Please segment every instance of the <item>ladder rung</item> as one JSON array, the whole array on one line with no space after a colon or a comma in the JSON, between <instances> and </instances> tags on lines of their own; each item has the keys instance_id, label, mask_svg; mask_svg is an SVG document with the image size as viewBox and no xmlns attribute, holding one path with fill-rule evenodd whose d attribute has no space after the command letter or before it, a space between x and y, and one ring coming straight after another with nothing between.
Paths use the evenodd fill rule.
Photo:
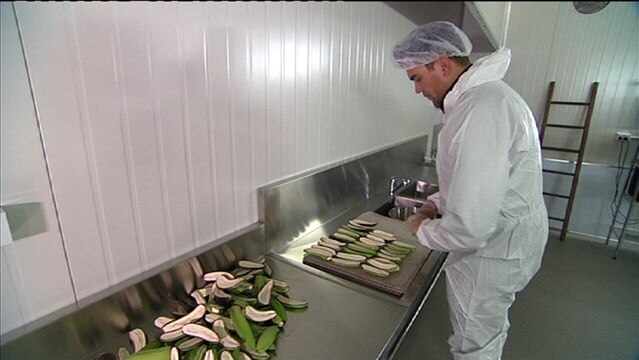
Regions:
<instances>
[{"instance_id":1,"label":"ladder rung","mask_svg":"<svg viewBox=\"0 0 639 360\"><path fill-rule=\"evenodd\" d=\"M590 103L588 102L579 102L561 101L551 101L551 104L568 105L590 105Z\"/></svg>"},{"instance_id":2,"label":"ladder rung","mask_svg":"<svg viewBox=\"0 0 639 360\"><path fill-rule=\"evenodd\" d=\"M543 195L545 195L557 197L568 199L571 197L568 196L559 194L555 194L551 193L543 192Z\"/></svg>"},{"instance_id":3,"label":"ladder rung","mask_svg":"<svg viewBox=\"0 0 639 360\"><path fill-rule=\"evenodd\" d=\"M558 171L554 170L542 169L543 172L558 174L563 175L572 176L576 175L574 173Z\"/></svg>"},{"instance_id":4,"label":"ladder rung","mask_svg":"<svg viewBox=\"0 0 639 360\"><path fill-rule=\"evenodd\" d=\"M564 220L564 219L552 217L549 216L549 219L563 222Z\"/></svg>"},{"instance_id":5,"label":"ladder rung","mask_svg":"<svg viewBox=\"0 0 639 360\"><path fill-rule=\"evenodd\" d=\"M571 129L585 129L585 127L583 126L565 125L557 124L546 124L547 127L553 127Z\"/></svg>"},{"instance_id":6,"label":"ladder rung","mask_svg":"<svg viewBox=\"0 0 639 360\"><path fill-rule=\"evenodd\" d=\"M559 231L563 230L561 228L551 227L549 225L549 229L552 230Z\"/></svg>"},{"instance_id":7,"label":"ladder rung","mask_svg":"<svg viewBox=\"0 0 639 360\"><path fill-rule=\"evenodd\" d=\"M552 147L548 147L542 146L542 149L547 150L557 151L566 152L575 153L579 154L580 152L579 150L569 149Z\"/></svg>"}]
</instances>

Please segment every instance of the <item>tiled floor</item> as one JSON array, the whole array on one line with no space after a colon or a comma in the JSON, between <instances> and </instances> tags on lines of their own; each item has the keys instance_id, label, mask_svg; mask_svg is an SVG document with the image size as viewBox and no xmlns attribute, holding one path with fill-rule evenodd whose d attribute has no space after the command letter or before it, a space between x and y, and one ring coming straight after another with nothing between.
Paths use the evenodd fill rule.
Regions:
<instances>
[{"instance_id":1,"label":"tiled floor","mask_svg":"<svg viewBox=\"0 0 639 360\"><path fill-rule=\"evenodd\" d=\"M503 360L543 360L547 359L612 360L639 360L639 253L622 251L616 261L612 259L613 247L586 241L568 238L561 243L556 233L551 233L541 270L526 288L518 296L510 311L511 326L503 356ZM445 297L444 277L441 276L431 295L397 353L394 359L452 359L446 341L451 329L448 318L448 309Z\"/></svg>"}]
</instances>

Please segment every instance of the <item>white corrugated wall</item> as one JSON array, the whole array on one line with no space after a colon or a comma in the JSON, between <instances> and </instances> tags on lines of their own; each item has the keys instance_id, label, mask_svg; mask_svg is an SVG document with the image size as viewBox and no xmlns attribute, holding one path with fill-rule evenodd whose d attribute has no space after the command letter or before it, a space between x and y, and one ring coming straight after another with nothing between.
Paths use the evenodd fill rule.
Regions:
<instances>
[{"instance_id":1,"label":"white corrugated wall","mask_svg":"<svg viewBox=\"0 0 639 360\"><path fill-rule=\"evenodd\" d=\"M592 82L600 82L588 137L583 165L569 227L570 231L603 240L606 236L613 221L613 213L616 208L613 201L619 178L619 188L623 187L628 171L617 172L618 158L628 151L628 157L624 165L629 166L629 159L638 145L635 140L629 148L615 140L615 132L626 130L639 133L639 6L637 2L612 2L600 12L587 15L578 13L571 2L512 2L506 45L512 49L512 62L505 80L526 99L540 124L542 120L549 82L556 81L554 100L575 101L587 101ZM544 145L577 149L579 145L579 132L547 128ZM553 105L548 122L579 125L583 120L586 109ZM569 194L571 178L559 175L544 174L544 189L552 193ZM575 160L577 156L545 151L546 167L569 172L573 171L573 165L548 160L553 159ZM567 200L547 197L550 216L563 218ZM639 206L634 206L629 228L635 235L624 239L630 244L637 240L639 212ZM617 239L624 218L619 216L612 239ZM622 214L627 212L629 196L622 203ZM562 223L551 221L553 226L560 227Z\"/></svg>"},{"instance_id":2,"label":"white corrugated wall","mask_svg":"<svg viewBox=\"0 0 639 360\"><path fill-rule=\"evenodd\" d=\"M389 64L390 47L413 27L408 21L381 2L212 2L170 3L128 2L42 3L14 2L14 6L47 151L76 300L68 286L60 286L53 295L71 302L85 298L173 258L258 221L256 188L277 180L430 132L439 115L421 96L416 96L404 73ZM47 263L24 268L3 261L2 332L61 307L46 297L33 297L28 277L54 271ZM40 244L23 239L10 246L26 245L12 255L17 263L39 249ZM4 299L10 293L18 299L31 298L30 305ZM60 278L69 283L69 275L62 272Z\"/></svg>"},{"instance_id":3,"label":"white corrugated wall","mask_svg":"<svg viewBox=\"0 0 639 360\"><path fill-rule=\"evenodd\" d=\"M0 95L2 99L0 107L0 167L0 203L11 221L11 206L16 204L18 219L4 224L11 227L11 236L5 237L6 233L2 233L2 243L8 242L11 237L14 243L0 247L0 332L3 333L28 321L44 316L53 310L73 303L75 299L57 221L42 147L39 136L34 108L14 15L11 3L3 1L0 5L0 44L2 48L0 55ZM45 225L32 223L31 218L40 218Z\"/></svg>"},{"instance_id":4,"label":"white corrugated wall","mask_svg":"<svg viewBox=\"0 0 639 360\"><path fill-rule=\"evenodd\" d=\"M585 154L585 162L616 165L617 151L614 135L617 130L639 130L639 6L637 2L612 2L599 13L587 15L578 13L570 2L512 2L507 42L513 53L511 66L505 80L528 101L537 119L541 122L549 83L556 81L554 100L587 101L592 82L600 82ZM550 120L569 123L581 120L580 114L554 105ZM553 140L559 145L574 146L575 133L565 133Z\"/></svg>"}]
</instances>

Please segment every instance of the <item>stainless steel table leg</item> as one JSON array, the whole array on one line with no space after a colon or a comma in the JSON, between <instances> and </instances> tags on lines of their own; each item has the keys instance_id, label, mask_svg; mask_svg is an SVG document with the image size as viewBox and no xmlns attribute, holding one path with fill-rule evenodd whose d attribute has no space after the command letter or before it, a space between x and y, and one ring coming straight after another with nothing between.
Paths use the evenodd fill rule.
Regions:
<instances>
[{"instance_id":1,"label":"stainless steel table leg","mask_svg":"<svg viewBox=\"0 0 639 360\"><path fill-rule=\"evenodd\" d=\"M637 186L634 193L631 198L629 207L623 226L621 233L619 237L613 257L613 259L616 259L618 254L620 250L620 248L626 229L629 219L631 218L632 210L636 201L637 194L639 193L639 186ZM613 220L613 226L616 219L615 215L615 220ZM623 194L622 194L622 200L623 198Z\"/></svg>"},{"instance_id":2,"label":"stainless steel table leg","mask_svg":"<svg viewBox=\"0 0 639 360\"><path fill-rule=\"evenodd\" d=\"M621 202L622 204L624 194L622 193L621 193L617 202L616 200L616 210L613 216L613 219L609 229L609 231L606 238L605 245L608 245L609 243L610 238L614 228L615 223L621 207Z\"/></svg>"}]
</instances>

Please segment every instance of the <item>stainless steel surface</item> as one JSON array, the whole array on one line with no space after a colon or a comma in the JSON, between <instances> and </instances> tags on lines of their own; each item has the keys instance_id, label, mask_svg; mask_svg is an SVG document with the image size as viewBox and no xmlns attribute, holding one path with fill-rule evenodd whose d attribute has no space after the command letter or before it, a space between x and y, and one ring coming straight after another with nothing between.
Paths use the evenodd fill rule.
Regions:
<instances>
[{"instance_id":1,"label":"stainless steel surface","mask_svg":"<svg viewBox=\"0 0 639 360\"><path fill-rule=\"evenodd\" d=\"M282 234L286 231L276 232L276 228L271 227L271 234L277 238L276 245L268 243L275 240L269 237L269 225L265 224L266 243L267 248L275 249L274 253L283 259L317 276L323 277L347 287L387 301L409 307L422 293L421 291L432 268L425 265L418 273L412 286L400 298L355 283L313 268L303 264L304 249L316 242L319 237L330 235L334 232L343 224L354 217L367 211L371 211L392 203L394 198L388 196L385 185L390 177L400 174L404 177L431 183L437 183L437 174L433 166L414 165L401 171L392 169L385 172L387 176L381 180L374 181L379 185L379 191L369 193L368 197L354 198L350 203L340 203L339 209L326 209L324 216L308 217L300 217L304 222L299 224L285 223L284 229L305 229L285 238ZM281 208L283 203L287 204L294 209L303 207L304 203L301 198L303 192L310 198L311 196L309 184L325 182L333 184L338 189L346 187L348 178L338 173L327 171L320 172L311 177L324 178L322 180L303 177L297 181L293 180L263 190L268 196L264 196L263 201L275 201L275 204L264 203L265 209L276 209ZM399 145L394 159L390 159L382 152L368 156L366 161L382 168L392 162L396 162L403 152L400 151L405 145ZM325 196L320 190L311 202L321 202ZM420 153L423 149L423 141L418 141L411 146L417 146ZM301 219L291 215L292 217L280 216L290 222ZM413 160L419 163L421 156L416 156ZM438 253L432 258L438 258L444 254ZM340 167L352 167L352 163ZM412 155L408 153L409 159L413 159ZM295 213L289 209L287 214ZM384 215L388 215L389 206ZM358 163L359 159L352 162Z\"/></svg>"},{"instance_id":2,"label":"stainless steel surface","mask_svg":"<svg viewBox=\"0 0 639 360\"><path fill-rule=\"evenodd\" d=\"M341 278L308 266L301 267L291 258L296 256L292 253L272 254L268 258L277 259L291 267L285 273L285 281L290 282L291 277L299 278L291 288L298 289L297 284L307 284L315 289L299 293L308 296L304 299L309 301L309 309L319 302L322 310L309 312L309 317L300 318L295 321L305 321L301 326L305 329L313 329L310 333L282 338L278 344L278 356L282 359L391 359L391 353L395 352L427 295L433 287L447 255L434 251L421 268L412 285L404 295L399 298ZM362 309L380 309L386 316L379 318L373 313L367 313L371 316L363 316ZM354 352L363 347L371 348L376 351L369 356ZM337 306L336 303L346 302L347 307L354 306L358 309L354 315L342 306ZM356 334L357 344L350 343L351 334ZM298 333L297 329L289 331L288 322L285 334ZM380 339L377 329L381 330L384 337ZM348 320L357 322L354 324L343 324ZM329 299L335 295L340 299ZM362 339L361 334L368 334Z\"/></svg>"},{"instance_id":3,"label":"stainless steel surface","mask_svg":"<svg viewBox=\"0 0 639 360\"><path fill-rule=\"evenodd\" d=\"M280 345L287 350L277 351L282 358L335 359L388 359L414 317L415 312L434 284L434 279L439 276L446 254L434 251L417 273L411 285L401 297L395 296L314 268L303 263L304 249L316 242L319 237L331 234L341 225L364 212L382 208L395 200L386 193L383 185L390 177L400 174L406 178L423 180L430 183L437 183L437 174L433 166L414 165L401 171L389 170L377 172L387 175L380 180L371 178L370 183L380 183L379 191L369 191L375 188L369 185L365 196L355 196L340 202L338 196L329 197L329 201L322 200L329 192L318 191L311 204L321 203L325 212L314 217L310 212L303 216L297 216L296 209L303 209L305 202L302 194L313 194L313 184L331 183L340 195L342 190L352 185L344 172L329 171L316 174L316 179L302 179L285 182L283 186L273 186L262 191L263 216L279 210L280 227L266 220L267 248L276 250L270 255L308 274L306 282L323 287L338 285L345 290L336 294L347 298L352 291L365 296L348 300L350 305L355 301L360 308L377 308L380 301L387 304L393 315L380 324L386 340L381 348L372 335L359 340L357 346L377 349L373 357L353 351L353 344L344 340L355 331L369 334L377 332L363 329L376 329L380 326L375 316L350 318L358 323L352 331L350 323L346 327L346 333L336 329L337 335L333 338L334 329L341 327L343 310L321 292L307 299L313 304L316 300L330 304L320 316L308 319L313 325L306 324L306 328L316 328L312 338L302 341L296 337L289 344L284 338ZM369 156L371 170L393 164L383 157ZM393 330L388 332L387 320L391 323ZM324 328L327 318L331 320L328 328ZM415 157L415 163L420 164L422 159ZM417 144L421 152L423 148L420 140ZM352 164L347 164L340 169L351 168ZM315 326L314 322L319 322L320 326ZM399 313L396 306L401 306ZM305 341L313 341L310 345ZM329 280L324 282L318 279Z\"/></svg>"},{"instance_id":4,"label":"stainless steel surface","mask_svg":"<svg viewBox=\"0 0 639 360\"><path fill-rule=\"evenodd\" d=\"M0 359L95 359L99 354L117 351L119 347L125 346L132 350L128 337L128 331L140 327L150 336L158 333L152 322L160 314L167 315L181 303L191 301L189 294L202 280L198 267L204 272L227 269L243 258L254 259L263 256L263 225L255 224L199 249L199 255L191 252L163 265L160 271L145 273L127 282L133 282L134 286L125 286L125 284L109 289L113 294L109 296L102 294L103 299L95 299L98 295L84 300L77 306L67 309L62 313L56 313L57 319L48 318L49 323L37 322L2 336L2 345L0 349Z\"/></svg>"},{"instance_id":5,"label":"stainless steel surface","mask_svg":"<svg viewBox=\"0 0 639 360\"><path fill-rule=\"evenodd\" d=\"M429 282L430 286L426 290L422 300L414 305L415 306L409 314L413 314L405 325L404 330L399 334L396 342L394 347L390 351L388 359L389 358L394 360L401 346L412 326L415 321L420 314L435 285L441 274L441 271L437 271L432 273L432 277ZM445 260L445 256L440 260L442 261L440 265L443 265L443 261Z\"/></svg>"},{"instance_id":6,"label":"stainless steel surface","mask_svg":"<svg viewBox=\"0 0 639 360\"><path fill-rule=\"evenodd\" d=\"M318 288L302 294L309 294L305 299L309 301L309 308L319 301L323 311L309 313L309 318L299 318L298 321L306 321L303 328L314 329L312 333L289 339L283 338L278 344L278 355L282 359L390 359L393 352L399 347L400 341L408 331L417 311L423 304L425 298L434 285L447 255L436 251L428 258L416 276L411 286L403 296L397 297L356 283L300 263L303 249L309 245L301 238L298 244L291 244L287 251L269 256L291 266L291 270L286 271L286 275L293 274L301 279L297 283L310 285ZM359 309L354 317L349 313L344 314L348 320L357 321L356 325L351 324L343 325L342 315L347 309L335 305L335 301L344 301L350 306L355 306ZM380 319L372 314L368 317L362 316L361 309L379 309L381 304L386 304L381 309L385 314L388 308L391 316ZM370 347L378 351L371 356L366 357L362 354L356 354L352 351L360 347ZM350 215L346 214L333 222L326 227L336 226L343 219L348 219ZM349 336L357 333L359 343L351 344ZM377 335L377 328L387 337L382 340ZM338 300L328 298L334 295L339 296ZM370 334L363 339L358 337L362 334ZM290 333L287 322L286 333ZM309 234L309 238L313 238L314 234ZM324 327L326 323L330 323L328 327ZM336 292L332 289L342 289ZM392 325L392 331L387 330ZM316 338L309 338L310 334ZM377 343L380 339L383 343Z\"/></svg>"},{"instance_id":7,"label":"stainless steel surface","mask_svg":"<svg viewBox=\"0 0 639 360\"><path fill-rule=\"evenodd\" d=\"M387 359L397 347L399 338L405 335L408 326L417 310L422 304L421 298L407 305L388 303L385 298L370 296L356 287L348 289L343 287L341 283L327 282L321 275L326 273L319 272L319 276L290 266L287 261L271 261L272 266L277 273L282 273L285 279L297 293L308 295L309 313L293 314L287 324L285 335L278 341L278 358L285 359ZM423 268L433 269L420 290L423 294L427 294L434 284L445 257L431 256ZM309 267L305 270L316 270Z\"/></svg>"},{"instance_id":8,"label":"stainless steel surface","mask_svg":"<svg viewBox=\"0 0 639 360\"><path fill-rule=\"evenodd\" d=\"M393 207L388 213L389 217L400 220L405 220L409 217L417 212L419 208L417 207Z\"/></svg>"},{"instance_id":9,"label":"stainless steel surface","mask_svg":"<svg viewBox=\"0 0 639 360\"><path fill-rule=\"evenodd\" d=\"M412 182L407 186L400 190L394 198L393 204L394 206L388 212L388 216L396 219L405 220L411 215L415 214L418 210L427 201L427 197L439 191L439 186L429 181L417 180Z\"/></svg>"},{"instance_id":10,"label":"stainless steel surface","mask_svg":"<svg viewBox=\"0 0 639 360\"><path fill-rule=\"evenodd\" d=\"M290 314L285 330L278 341L277 352L278 359L347 359L351 360L364 359L376 359L383 351L387 340L393 336L399 320L405 312L405 308L378 298L374 298L354 289L346 288L338 284L310 274L278 258L268 258L275 274L279 274L280 278L288 283L291 289L291 296L310 301L307 312Z\"/></svg>"},{"instance_id":11,"label":"stainless steel surface","mask_svg":"<svg viewBox=\"0 0 639 360\"><path fill-rule=\"evenodd\" d=\"M413 182L403 189L398 192L398 195L407 197L423 199L427 199L427 197L439 191L439 188L437 184L420 180L418 180Z\"/></svg>"},{"instance_id":12,"label":"stainless steel surface","mask_svg":"<svg viewBox=\"0 0 639 360\"><path fill-rule=\"evenodd\" d=\"M426 136L422 136L383 150L339 164L327 169L322 169L278 182L259 189L259 198L260 220L265 226L266 251L277 251L292 242L315 230L323 224L358 204L368 200L380 193L386 197L389 178L395 176L409 177L409 173L422 167Z\"/></svg>"},{"instance_id":13,"label":"stainless steel surface","mask_svg":"<svg viewBox=\"0 0 639 360\"><path fill-rule=\"evenodd\" d=\"M417 274L413 283L401 297L397 297L356 283L316 269L307 265L303 264L304 249L317 242L318 237L326 236L335 232L337 228L359 214L373 209L380 204L387 200L385 196L373 198L372 201L361 204L341 214L332 220L324 224L312 232L301 238L289 244L284 248L274 254L286 261L305 270L310 273L325 278L349 288L362 292L376 298L380 298L390 302L399 304L403 306L408 306L417 298L421 295L421 288L426 285L424 283L431 269L428 261ZM431 257L436 258L444 254L437 252Z\"/></svg>"},{"instance_id":14,"label":"stainless steel surface","mask_svg":"<svg viewBox=\"0 0 639 360\"><path fill-rule=\"evenodd\" d=\"M395 207L408 208L414 211L415 211L421 207L427 201L426 199L422 199L410 197L400 196L396 196L394 199L394 203L393 203Z\"/></svg>"}]
</instances>

